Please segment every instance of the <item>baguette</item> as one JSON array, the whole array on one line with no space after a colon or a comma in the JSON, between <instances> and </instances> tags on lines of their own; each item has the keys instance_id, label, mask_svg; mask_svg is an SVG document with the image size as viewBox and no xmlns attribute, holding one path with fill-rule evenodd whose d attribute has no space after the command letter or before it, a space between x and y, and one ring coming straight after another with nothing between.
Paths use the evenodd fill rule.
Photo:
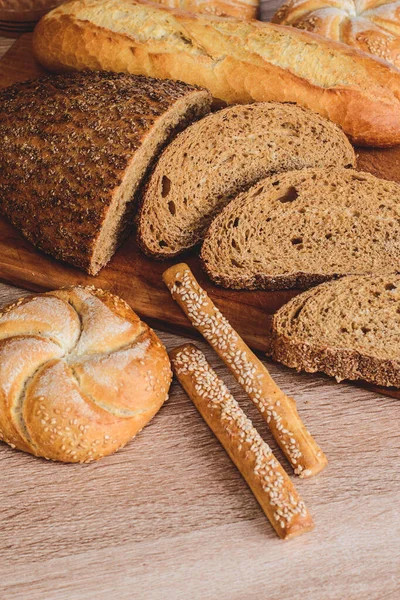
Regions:
<instances>
[{"instance_id":1,"label":"baguette","mask_svg":"<svg viewBox=\"0 0 400 600\"><path fill-rule=\"evenodd\" d=\"M184 263L173 266L163 273L163 278L172 295L192 323L200 332L225 363L269 425L271 431L294 470L302 479L318 473L326 467L327 463L326 457L302 422L297 412L295 401L285 395L275 383L266 368L248 347L215 306L210 298L197 282L188 266Z\"/></svg>"},{"instance_id":2,"label":"baguette","mask_svg":"<svg viewBox=\"0 0 400 600\"><path fill-rule=\"evenodd\" d=\"M269 446L260 436L250 421L243 412L223 382L216 374L207 361L203 353L192 344L186 344L173 350L170 355L174 373L203 418L216 436L244 478L279 537L288 539L313 529L313 521L288 476L273 454Z\"/></svg>"},{"instance_id":3,"label":"baguette","mask_svg":"<svg viewBox=\"0 0 400 600\"><path fill-rule=\"evenodd\" d=\"M77 69L103 69L180 80L208 88L215 98L231 103L247 103L253 101L278 101L295 102L317 112L340 125L356 144L386 147L400 143L400 71L386 63L347 46L295 28L254 21L247 22L175 11L143 1L131 0L75 0L57 8L42 19L36 29L33 42L35 55L46 68L53 71Z\"/></svg>"}]
</instances>

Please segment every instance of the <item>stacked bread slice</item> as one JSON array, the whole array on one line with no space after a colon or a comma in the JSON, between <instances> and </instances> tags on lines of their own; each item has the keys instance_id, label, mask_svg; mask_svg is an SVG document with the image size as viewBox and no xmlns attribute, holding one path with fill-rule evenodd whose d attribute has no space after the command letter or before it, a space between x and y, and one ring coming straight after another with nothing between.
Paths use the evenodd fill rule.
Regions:
<instances>
[{"instance_id":1,"label":"stacked bread slice","mask_svg":"<svg viewBox=\"0 0 400 600\"><path fill-rule=\"evenodd\" d=\"M335 125L317 114L292 104L266 103L256 103L249 105L232 106L208 116L189 127L176 138L163 152L149 180L142 201L138 222L138 234L139 244L146 253L157 258L166 258L174 256L195 245L203 239L212 220L232 199L261 179L271 174L311 167L351 167L355 165L355 157L353 149L343 132Z\"/></svg>"},{"instance_id":2,"label":"stacked bread slice","mask_svg":"<svg viewBox=\"0 0 400 600\"><path fill-rule=\"evenodd\" d=\"M355 380L362 379L377 385L400 387L400 275L388 275L362 276L358 275L345 277L335 281L326 282L299 295L278 311L273 320L272 354L275 359L290 367L311 372L322 371L334 377L339 381L345 379Z\"/></svg>"},{"instance_id":3,"label":"stacked bread slice","mask_svg":"<svg viewBox=\"0 0 400 600\"><path fill-rule=\"evenodd\" d=\"M400 271L400 185L351 169L323 169L319 168L288 172L265 179L257 184L249 192L238 195L213 222L202 248L203 263L211 279L224 286L237 289L264 289L307 288L318 283L349 274L392 274Z\"/></svg>"}]
</instances>

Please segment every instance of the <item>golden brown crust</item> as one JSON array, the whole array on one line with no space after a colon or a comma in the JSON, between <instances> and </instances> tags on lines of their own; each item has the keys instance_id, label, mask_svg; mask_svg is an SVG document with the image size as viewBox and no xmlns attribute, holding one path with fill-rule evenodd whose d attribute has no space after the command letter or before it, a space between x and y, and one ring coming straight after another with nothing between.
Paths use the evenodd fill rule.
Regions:
<instances>
[{"instance_id":1,"label":"golden brown crust","mask_svg":"<svg viewBox=\"0 0 400 600\"><path fill-rule=\"evenodd\" d=\"M257 18L259 7L259 0L170 0L159 0L159 4L172 9L179 9L190 12L225 17L229 16L245 20Z\"/></svg>"},{"instance_id":2,"label":"golden brown crust","mask_svg":"<svg viewBox=\"0 0 400 600\"><path fill-rule=\"evenodd\" d=\"M296 473L301 477L309 477L322 471L327 466L327 458L306 428L298 415L294 399L287 397L274 382L265 366L254 354L218 310L204 290L199 286L188 265L181 263L170 268L163 273L163 278L173 297L188 317L194 327L198 329L228 367L267 422L276 440Z\"/></svg>"},{"instance_id":3,"label":"golden brown crust","mask_svg":"<svg viewBox=\"0 0 400 600\"><path fill-rule=\"evenodd\" d=\"M14 447L48 459L66 462L86 462L100 458L113 452L125 444L140 431L159 409L167 397L171 376L169 360L165 349L153 331L143 323L124 301L108 292L90 287L75 287L55 291L23 299L3 310L0 317L0 438Z\"/></svg>"},{"instance_id":4,"label":"golden brown crust","mask_svg":"<svg viewBox=\"0 0 400 600\"><path fill-rule=\"evenodd\" d=\"M294 28L253 21L245 22L202 16L161 8L146 2L123 1L124 14L131 15L122 24L119 19L115 0L103 0L96 10L87 0L78 0L60 7L44 18L37 27L34 39L35 54L45 67L51 70L101 68L182 80L207 87L215 97L230 103L256 101L292 101L312 109L340 125L355 143L362 145L388 146L400 143L400 72L382 61L376 60L352 48Z\"/></svg>"},{"instance_id":5,"label":"golden brown crust","mask_svg":"<svg viewBox=\"0 0 400 600\"><path fill-rule=\"evenodd\" d=\"M202 353L193 344L186 344L173 350L171 356L174 373L202 416L243 476L278 535L285 540L313 529L314 524L311 517L288 476L273 454L270 448L262 439L222 381L213 370Z\"/></svg>"}]
</instances>

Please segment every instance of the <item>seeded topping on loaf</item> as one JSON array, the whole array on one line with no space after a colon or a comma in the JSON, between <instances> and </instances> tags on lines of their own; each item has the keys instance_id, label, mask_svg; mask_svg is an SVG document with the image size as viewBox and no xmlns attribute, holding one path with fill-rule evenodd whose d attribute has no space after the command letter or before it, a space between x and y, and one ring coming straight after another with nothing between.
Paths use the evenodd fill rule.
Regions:
<instances>
[{"instance_id":1,"label":"seeded topping on loaf","mask_svg":"<svg viewBox=\"0 0 400 600\"><path fill-rule=\"evenodd\" d=\"M292 104L266 103L256 103L251 105L233 106L208 116L190 127L176 138L166 149L157 164L147 186L139 216L139 243L146 253L161 258L177 255L202 240L211 221L233 197L269 174L312 166L327 167L339 166L350 167L356 165L354 152L345 135L332 123L312 112Z\"/></svg>"},{"instance_id":2,"label":"seeded topping on loaf","mask_svg":"<svg viewBox=\"0 0 400 600\"><path fill-rule=\"evenodd\" d=\"M209 111L211 98L208 92L179 82L165 81L136 76L98 72L85 72L51 77L15 85L0 92L0 209L31 242L46 252L95 274L110 259L129 227L134 204L133 197L146 171L160 150L176 131Z\"/></svg>"},{"instance_id":3,"label":"seeded topping on loaf","mask_svg":"<svg viewBox=\"0 0 400 600\"><path fill-rule=\"evenodd\" d=\"M306 288L330 279L350 274L386 274L400 272L400 185L379 179L369 174L346 169L304 169L271 177L256 184L250 191L239 196L213 221L201 252L204 265L212 280L226 287L237 289L265 289Z\"/></svg>"},{"instance_id":4,"label":"seeded topping on loaf","mask_svg":"<svg viewBox=\"0 0 400 600\"><path fill-rule=\"evenodd\" d=\"M334 377L339 381L345 379L363 379L376 385L400 387L400 276L353 276L345 277L337 281L325 283L296 297L277 312L273 320L272 354L275 359L290 367L311 372L322 371Z\"/></svg>"}]
</instances>

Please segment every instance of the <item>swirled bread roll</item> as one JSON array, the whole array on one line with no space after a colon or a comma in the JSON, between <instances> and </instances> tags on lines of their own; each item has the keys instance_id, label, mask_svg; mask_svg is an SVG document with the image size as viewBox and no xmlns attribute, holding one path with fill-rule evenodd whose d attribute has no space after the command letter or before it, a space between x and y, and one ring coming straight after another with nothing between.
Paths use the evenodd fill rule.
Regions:
<instances>
[{"instance_id":1,"label":"swirled bread roll","mask_svg":"<svg viewBox=\"0 0 400 600\"><path fill-rule=\"evenodd\" d=\"M332 40L345 43L392 63L398 68L400 67L400 0L316 0L286 0L273 17L272 22L283 25L291 25L303 30L322 35Z\"/></svg>"},{"instance_id":2,"label":"swirled bread roll","mask_svg":"<svg viewBox=\"0 0 400 600\"><path fill-rule=\"evenodd\" d=\"M132 310L123 300L107 292L91 287L74 287L23 299L0 312L0 439L21 450L44 458L66 462L88 462L109 454L123 446L143 428L166 400L171 379L170 363L165 349L155 334Z\"/></svg>"}]
</instances>

